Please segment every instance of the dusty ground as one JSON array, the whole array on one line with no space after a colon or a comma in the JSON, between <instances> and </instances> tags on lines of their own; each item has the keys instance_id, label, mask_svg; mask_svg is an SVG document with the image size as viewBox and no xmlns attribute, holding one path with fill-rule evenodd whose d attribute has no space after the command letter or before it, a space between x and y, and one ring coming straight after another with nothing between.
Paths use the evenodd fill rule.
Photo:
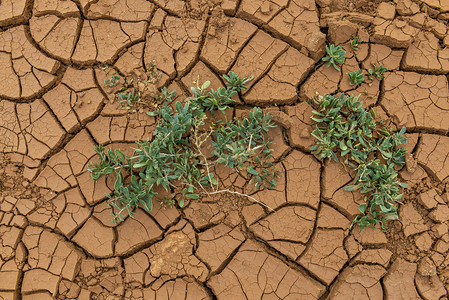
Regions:
<instances>
[{"instance_id":1,"label":"dusty ground","mask_svg":"<svg viewBox=\"0 0 449 300\"><path fill-rule=\"evenodd\" d=\"M449 0L398 1L394 4L380 1L294 0L225 0L220 3L172 0L2 0L0 7L0 152L4 153L0 160L0 299L230 299L446 299L449 288L449 206L449 103L448 79L449 69ZM248 105L260 105L270 109L282 125L273 132L281 175L277 190L254 195L276 210L271 212L256 204L230 197L191 202L185 209L164 209L157 203L151 215L142 211L115 227L111 222L104 195L111 185L103 180L93 183L86 170L86 164L94 155L93 146L99 142L124 149L133 141L148 137L154 122L140 113L129 114L117 108L117 104L102 84L106 76L100 65L124 74L136 68L145 68L153 60L163 73L160 84L184 93L198 74L203 80L210 79L215 87L223 84L218 76L231 70L256 76L250 89L239 98ZM322 164L310 153L311 109L306 100L318 93L329 93L338 90L361 94L364 101L397 127L406 126L410 156L400 175L410 185L400 209L401 221L389 224L391 231L348 229L361 197L341 189L352 180L343 168L334 163ZM389 68L384 80L365 83L355 90L348 84L347 72L361 68L366 71L373 63ZM348 59L341 72L321 66L325 41L345 45ZM354 56L347 42L355 35L364 41Z\"/></svg>"}]
</instances>

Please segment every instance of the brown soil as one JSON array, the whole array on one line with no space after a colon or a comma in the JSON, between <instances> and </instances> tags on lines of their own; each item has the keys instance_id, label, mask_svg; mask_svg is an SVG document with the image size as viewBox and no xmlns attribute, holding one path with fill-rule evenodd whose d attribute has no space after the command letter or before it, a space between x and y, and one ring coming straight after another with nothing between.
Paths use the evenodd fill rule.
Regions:
<instances>
[{"instance_id":1,"label":"brown soil","mask_svg":"<svg viewBox=\"0 0 449 300\"><path fill-rule=\"evenodd\" d=\"M0 233L0 299L385 299L448 299L449 281L449 88L448 0L353 1L313 0L270 1L262 0L185 1L175 0L102 0L90 1L2 0L0 7ZM116 225L111 222L105 196L113 185L110 180L93 181L85 167L94 155L95 143L132 152L132 142L152 136L154 120L139 112L119 110L111 90L102 84L113 71L142 78L149 63L154 62L162 73L157 87L167 86L183 97L194 79L211 80L213 89L223 85L220 76L231 70L256 76L237 103L236 115L254 104L271 111L280 125L272 134L280 175L276 189L252 195L275 211L233 195L192 201L183 210L156 203L151 214L140 210L136 216ZM362 199L359 194L343 191L351 178L344 168L334 163L321 163L308 151L313 143L310 98L317 93L330 93L341 90L351 94L362 93L363 101L391 123L394 128L407 127L407 162L399 176L410 185L399 209L400 221L391 222L389 231L348 229ZM342 72L321 65L326 41L343 45L348 53ZM384 80L368 81L356 88L350 86L346 73L361 68L366 74L374 63L389 68ZM228 175L227 182L238 189L246 184L237 174ZM356 35L362 42L354 54L348 43ZM144 92L151 96L157 86L151 86Z\"/></svg>"},{"instance_id":2,"label":"brown soil","mask_svg":"<svg viewBox=\"0 0 449 300\"><path fill-rule=\"evenodd\" d=\"M387 0L318 0L317 3L324 11L329 12L347 11L354 12L363 13L369 15L375 15L378 7L380 3L385 2L390 2Z\"/></svg>"}]
</instances>

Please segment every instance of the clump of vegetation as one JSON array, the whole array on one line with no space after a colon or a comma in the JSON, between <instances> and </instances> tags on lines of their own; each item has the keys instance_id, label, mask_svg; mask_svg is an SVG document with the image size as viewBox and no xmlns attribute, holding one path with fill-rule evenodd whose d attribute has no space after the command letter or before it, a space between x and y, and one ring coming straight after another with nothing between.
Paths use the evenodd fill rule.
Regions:
<instances>
[{"instance_id":1,"label":"clump of vegetation","mask_svg":"<svg viewBox=\"0 0 449 300\"><path fill-rule=\"evenodd\" d=\"M351 40L350 45L353 50L354 51L358 51L359 43L362 42L358 37L355 37Z\"/></svg>"},{"instance_id":2,"label":"clump of vegetation","mask_svg":"<svg viewBox=\"0 0 449 300\"><path fill-rule=\"evenodd\" d=\"M401 188L408 187L405 183L399 182L397 168L405 164L405 150L401 145L408 140L404 137L405 127L398 132L394 132L383 128L379 128L375 121L375 114L373 110L367 111L363 108L362 102L358 100L359 96L355 97L342 94L340 96L328 95L320 96L314 99L314 103L318 108L313 112L315 117L311 118L318 123L312 134L316 139L316 143L311 149L322 159L331 158L339 162L339 156L343 158L343 162L351 167L356 175L351 186L346 186L345 190L350 191L359 190L366 202L359 205L360 214L353 220L353 224L358 223L362 229L368 226L380 223L381 229L386 229L384 222L398 218L396 202L402 198Z\"/></svg>"},{"instance_id":3,"label":"clump of vegetation","mask_svg":"<svg viewBox=\"0 0 449 300\"><path fill-rule=\"evenodd\" d=\"M387 70L388 69L382 66L384 65L381 65L377 67L375 66L377 65L373 64L374 71L373 69L369 69L368 71L369 75L368 75L371 80L373 80L373 77L375 77L380 80L384 78L384 74Z\"/></svg>"},{"instance_id":4,"label":"clump of vegetation","mask_svg":"<svg viewBox=\"0 0 449 300\"><path fill-rule=\"evenodd\" d=\"M121 92L117 94L117 96L119 100L119 106L123 109L130 109L135 106L138 105L141 101L141 96L139 92L136 92L135 88L132 88L130 91L126 92Z\"/></svg>"},{"instance_id":5,"label":"clump of vegetation","mask_svg":"<svg viewBox=\"0 0 449 300\"><path fill-rule=\"evenodd\" d=\"M156 187L162 187L182 208L187 199L197 199L204 195L223 193L237 194L259 202L251 196L220 187L219 179L214 176L214 171L217 166L222 165L236 170L250 182L254 184L254 190L273 189L276 184L275 179L278 175L271 158L270 141L265 137L269 129L275 126L269 113L264 113L257 106L251 110L248 116L242 119L221 120L220 118L234 101L232 97L245 88L245 84L252 78L242 78L231 72L225 77L227 88L208 89L210 82L198 83L191 90L193 95L182 101L174 101L175 91L170 92L165 87L157 97L162 103L154 111L149 111L148 115L156 117L156 126L151 140L139 141L131 158L119 150L107 150L101 145L96 146L95 150L98 154L99 162L90 164L88 168L94 181L105 175L115 174L114 193L108 196L110 205L116 209L113 221L123 220L123 211L132 217L136 208L141 205L147 211L152 211L153 199L157 196ZM204 146L209 143L212 147L211 155L204 153Z\"/></svg>"},{"instance_id":6,"label":"clump of vegetation","mask_svg":"<svg viewBox=\"0 0 449 300\"><path fill-rule=\"evenodd\" d=\"M113 74L109 80L105 79L104 81L104 85L108 87L113 87L119 84L120 78L120 76L116 74Z\"/></svg>"},{"instance_id":7,"label":"clump of vegetation","mask_svg":"<svg viewBox=\"0 0 449 300\"><path fill-rule=\"evenodd\" d=\"M340 69L338 65L344 64L345 60L345 56L346 52L341 45L335 46L334 44L330 44L325 46L327 55L323 59L322 57L322 61L327 62L326 68L327 66L328 68L331 64L336 70L340 71Z\"/></svg>"},{"instance_id":8,"label":"clump of vegetation","mask_svg":"<svg viewBox=\"0 0 449 300\"><path fill-rule=\"evenodd\" d=\"M347 74L349 78L350 82L350 85L357 85L363 82L364 80L364 76L360 69L356 71L352 71L348 73Z\"/></svg>"}]
</instances>

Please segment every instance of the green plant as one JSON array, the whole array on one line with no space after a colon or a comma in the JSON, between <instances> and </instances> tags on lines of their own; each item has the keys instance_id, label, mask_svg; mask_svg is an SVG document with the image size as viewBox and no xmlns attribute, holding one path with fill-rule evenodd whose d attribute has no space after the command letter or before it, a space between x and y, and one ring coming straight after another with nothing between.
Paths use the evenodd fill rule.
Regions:
<instances>
[{"instance_id":1,"label":"green plant","mask_svg":"<svg viewBox=\"0 0 449 300\"><path fill-rule=\"evenodd\" d=\"M114 76L113 74L109 80L105 79L104 81L104 85L109 87L113 87L117 85L118 84L120 80L120 76L116 74L114 74Z\"/></svg>"},{"instance_id":2,"label":"green plant","mask_svg":"<svg viewBox=\"0 0 449 300\"><path fill-rule=\"evenodd\" d=\"M364 76L360 69L356 71L352 71L348 73L347 74L350 80L350 85L357 85L363 82L364 80Z\"/></svg>"},{"instance_id":3,"label":"green plant","mask_svg":"<svg viewBox=\"0 0 449 300\"><path fill-rule=\"evenodd\" d=\"M127 92L119 92L118 91L117 96L119 100L119 106L123 108L124 109L130 109L134 107L140 103L141 99L140 93L135 91L135 88L132 88L131 91Z\"/></svg>"},{"instance_id":4,"label":"green plant","mask_svg":"<svg viewBox=\"0 0 449 300\"><path fill-rule=\"evenodd\" d=\"M159 97L165 101L156 110L147 112L148 115L156 117L156 126L151 140L139 141L133 155L129 157L119 150L106 150L101 144L95 147L100 162L89 164L88 168L94 181L104 175L116 174L113 195L108 195L109 203L116 211L113 215L113 221L123 220L122 212L126 212L132 217L136 208L140 205L149 212L152 208L153 199L158 194L154 189L160 185L170 195L170 199L176 199L179 206L183 207L186 199L196 199L202 196L223 193L230 193L244 196L254 201L260 202L248 195L225 188L221 189L219 179L214 176L214 169L221 164L234 169L253 184L256 191L264 188L271 189L276 185L277 172L271 159L270 141L266 137L266 133L275 126L269 113L264 114L260 108L253 108L243 120L220 120L214 112L227 110L233 101L231 97L244 88L249 79L241 78L231 71L228 76L225 76L227 87L215 90L207 90L211 82L207 81L201 85L197 82L191 90L193 95L183 101L171 102L176 92L163 88ZM213 147L210 155L204 154L203 146L209 143ZM169 199L170 204L175 202Z\"/></svg>"},{"instance_id":5,"label":"green plant","mask_svg":"<svg viewBox=\"0 0 449 300\"><path fill-rule=\"evenodd\" d=\"M358 51L359 43L362 42L358 37L355 37L351 40L350 45L353 50L354 51Z\"/></svg>"},{"instance_id":6,"label":"green plant","mask_svg":"<svg viewBox=\"0 0 449 300\"><path fill-rule=\"evenodd\" d=\"M388 69L382 66L384 65L381 65L378 67L377 68L375 64L372 64L374 69L369 69L368 71L369 75L368 75L371 80L373 80L373 76L377 77L379 80L384 78L384 75L383 75L387 70Z\"/></svg>"},{"instance_id":7,"label":"green plant","mask_svg":"<svg viewBox=\"0 0 449 300\"><path fill-rule=\"evenodd\" d=\"M347 191L359 190L364 195L365 203L359 205L360 215L356 216L352 223L358 223L361 228L380 223L381 228L385 229L385 221L398 218L397 209L395 202L401 200L400 188L408 186L398 180L397 168L405 164L405 149L399 145L408 141L403 135L407 129L403 128L398 132L393 132L384 128L377 129L374 110L366 111L357 97L341 94L340 96L326 95L315 98L314 102L320 109L312 111L316 115L312 119L318 123L312 134L316 139L316 143L311 149L322 159L331 158L339 162L338 156L342 157L345 164L349 165L353 169L355 176L352 185L345 187Z\"/></svg>"},{"instance_id":8,"label":"green plant","mask_svg":"<svg viewBox=\"0 0 449 300\"><path fill-rule=\"evenodd\" d=\"M344 63L345 59L345 56L346 52L341 45L335 46L334 44L326 45L326 54L328 55L321 59L325 62L327 61L327 63L326 67L329 67L331 64L336 70L340 71L340 68L336 65L338 64L340 65Z\"/></svg>"},{"instance_id":9,"label":"green plant","mask_svg":"<svg viewBox=\"0 0 449 300\"><path fill-rule=\"evenodd\" d=\"M196 80L196 87L191 87L191 91L194 96L191 100L192 104L203 107L203 109L208 110L212 112L217 109L223 111L229 109L228 105L234 102L231 98L237 93L237 89L225 89L223 88L215 90L207 91L211 81L207 81L200 86L199 82Z\"/></svg>"},{"instance_id":10,"label":"green plant","mask_svg":"<svg viewBox=\"0 0 449 300\"><path fill-rule=\"evenodd\" d=\"M228 75L224 75L225 81L226 79L226 84L228 87L232 87L235 91L240 92L241 90L248 89L245 85L255 77L252 76L248 78L245 78L246 74L241 78L235 73L231 71Z\"/></svg>"},{"instance_id":11,"label":"green plant","mask_svg":"<svg viewBox=\"0 0 449 300\"><path fill-rule=\"evenodd\" d=\"M147 71L149 80L158 81L161 79L162 75L162 74L157 68L155 62L151 62L147 64L149 65L148 66Z\"/></svg>"}]
</instances>

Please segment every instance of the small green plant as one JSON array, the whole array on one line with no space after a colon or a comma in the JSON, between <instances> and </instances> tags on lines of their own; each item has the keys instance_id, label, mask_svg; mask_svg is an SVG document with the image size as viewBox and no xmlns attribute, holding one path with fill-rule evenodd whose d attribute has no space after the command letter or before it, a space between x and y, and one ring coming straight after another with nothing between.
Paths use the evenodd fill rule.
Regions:
<instances>
[{"instance_id":1,"label":"small green plant","mask_svg":"<svg viewBox=\"0 0 449 300\"><path fill-rule=\"evenodd\" d=\"M358 100L359 96L355 97L342 94L338 97L333 95L324 95L314 99L314 103L319 109L313 111L315 117L311 118L318 123L312 134L316 139L316 143L311 149L322 159L331 158L339 162L338 156L342 157L344 163L349 165L353 169L355 176L352 184L344 189L350 191L359 190L366 202L359 205L360 215L356 216L352 223L357 223L362 228L380 223L381 229L386 230L385 221L399 218L395 203L401 199L403 194L399 192L401 188L406 188L406 184L399 181L397 169L405 163L405 149L399 145L406 143L407 139L403 136L405 132L405 127L398 132L394 132L390 130L377 128L375 120L375 114L373 110L367 111L363 108L362 102Z\"/></svg>"},{"instance_id":2,"label":"small green plant","mask_svg":"<svg viewBox=\"0 0 449 300\"><path fill-rule=\"evenodd\" d=\"M368 75L371 80L373 80L373 77L376 77L380 80L384 78L384 74L387 70L388 69L382 66L384 65L381 65L377 67L375 66L377 65L373 64L374 71L373 69L369 69L368 71L369 75Z\"/></svg>"},{"instance_id":3,"label":"small green plant","mask_svg":"<svg viewBox=\"0 0 449 300\"><path fill-rule=\"evenodd\" d=\"M107 195L110 204L115 210L112 221L123 220L123 212L132 217L136 208L141 205L147 212L152 210L153 198L157 197L156 187L162 187L171 197L166 203L174 204L174 198L181 208L187 199L197 199L204 195L227 193L236 194L261 203L249 195L230 190L229 187L221 187L219 179L214 176L214 171L217 166L222 165L234 169L254 185L254 190L271 189L276 185L275 179L278 175L271 157L270 141L266 137L266 133L275 126L269 113L265 114L257 107L252 109L247 116L241 120L221 120L215 112L225 112L234 101L232 97L242 90L250 79L241 78L231 71L225 78L227 87L209 91L210 81L202 83L196 82L196 86L191 88L192 96L181 102L172 103L175 92L163 88L159 97L165 101L155 110L146 113L157 118L156 126L151 140L139 141L131 158L119 150L106 150L101 144L95 147L100 162L89 164L88 168L94 181L105 175L116 174L113 195ZM211 155L206 155L202 147L208 144L212 146Z\"/></svg>"},{"instance_id":4,"label":"small green plant","mask_svg":"<svg viewBox=\"0 0 449 300\"><path fill-rule=\"evenodd\" d=\"M321 60L327 63L326 67L329 67L331 64L336 70L340 71L340 68L336 65L338 64L339 65L344 64L346 51L345 51L341 45L336 46L334 44L330 44L325 46L327 55Z\"/></svg>"},{"instance_id":5,"label":"small green plant","mask_svg":"<svg viewBox=\"0 0 449 300\"><path fill-rule=\"evenodd\" d=\"M116 74L114 74L114 76L113 74L109 80L105 79L104 81L104 85L109 87L113 87L117 85L118 84L120 80L120 76Z\"/></svg>"},{"instance_id":6,"label":"small green plant","mask_svg":"<svg viewBox=\"0 0 449 300\"><path fill-rule=\"evenodd\" d=\"M196 82L196 87L191 87L191 91L195 96L192 100L194 105L201 105L204 109L212 112L217 109L223 111L229 109L229 105L235 101L231 99L237 92L237 88L230 91L226 89L218 89L215 91L213 90L206 92L210 84L210 81L207 81L200 86L198 79Z\"/></svg>"},{"instance_id":7,"label":"small green plant","mask_svg":"<svg viewBox=\"0 0 449 300\"><path fill-rule=\"evenodd\" d=\"M364 80L364 76L360 69L356 71L352 71L348 73L347 74L349 78L350 82L350 85L357 85L363 82Z\"/></svg>"},{"instance_id":8,"label":"small green plant","mask_svg":"<svg viewBox=\"0 0 449 300\"><path fill-rule=\"evenodd\" d=\"M354 51L358 51L359 43L362 42L358 37L355 37L351 40L350 45L353 50Z\"/></svg>"},{"instance_id":9,"label":"small green plant","mask_svg":"<svg viewBox=\"0 0 449 300\"><path fill-rule=\"evenodd\" d=\"M134 107L140 103L141 99L140 93L136 92L134 88L132 88L132 90L128 92L119 92L118 91L117 96L119 100L119 106L123 108L124 109L130 109Z\"/></svg>"},{"instance_id":10,"label":"small green plant","mask_svg":"<svg viewBox=\"0 0 449 300\"><path fill-rule=\"evenodd\" d=\"M231 72L227 75L222 76L224 77L226 81L226 85L229 87L233 87L235 90L235 91L239 92L242 90L246 89L248 88L244 85L251 81L254 77L252 76L248 78L245 78L246 74L241 78L235 73L233 72Z\"/></svg>"},{"instance_id":11,"label":"small green plant","mask_svg":"<svg viewBox=\"0 0 449 300\"><path fill-rule=\"evenodd\" d=\"M148 72L147 70L149 80L155 81L159 81L161 79L162 75L162 74L157 68L155 62L152 62L148 63Z\"/></svg>"}]
</instances>

